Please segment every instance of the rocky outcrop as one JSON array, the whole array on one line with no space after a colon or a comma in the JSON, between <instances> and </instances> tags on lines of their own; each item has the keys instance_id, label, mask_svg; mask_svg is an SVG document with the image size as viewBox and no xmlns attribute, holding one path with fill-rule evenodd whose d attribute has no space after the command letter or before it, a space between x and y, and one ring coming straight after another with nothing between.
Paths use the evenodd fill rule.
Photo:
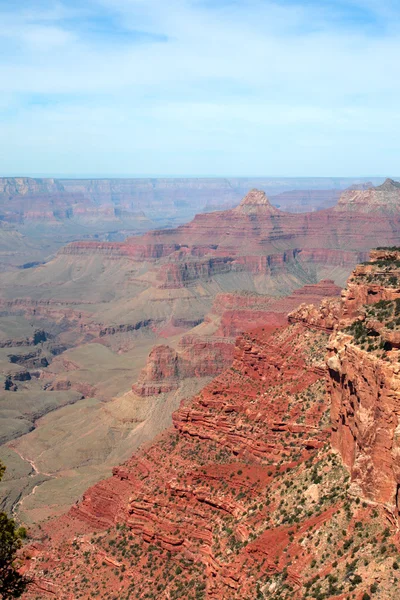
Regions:
<instances>
[{"instance_id":1,"label":"rocky outcrop","mask_svg":"<svg viewBox=\"0 0 400 600\"><path fill-rule=\"evenodd\" d=\"M276 207L272 206L264 192L256 189L252 189L242 200L238 206L234 210L235 212L247 215L255 215L259 214L266 215L264 214L277 215L281 213Z\"/></svg>"},{"instance_id":2,"label":"rocky outcrop","mask_svg":"<svg viewBox=\"0 0 400 600\"><path fill-rule=\"evenodd\" d=\"M177 389L184 379L198 377L212 377L217 375L230 365L233 357L233 340L229 339L207 338L194 335L186 335L181 338L178 352L165 345L155 346L149 355L146 366L142 371L138 380L132 387L133 392L143 397L165 393Z\"/></svg>"},{"instance_id":3,"label":"rocky outcrop","mask_svg":"<svg viewBox=\"0 0 400 600\"><path fill-rule=\"evenodd\" d=\"M189 334L182 336L177 351L165 345L157 346L151 352L139 379L132 388L136 394L145 397L170 391L177 388L182 380L195 377L214 377L230 366L234 357L234 341L237 336L249 330L259 327L266 333L287 324L287 313L289 308L298 307L301 301L305 300L317 306L307 306L318 314L317 307L325 296L338 296L341 290L330 280L323 280L319 284L306 286L286 298L278 298L249 293L239 293L221 294L217 296L211 312L205 320L205 325L219 321L220 325L213 335ZM312 326L317 327L317 318ZM174 326L178 327L180 323L175 321ZM324 329L329 329L326 323ZM311 321L308 313L310 326Z\"/></svg>"},{"instance_id":4,"label":"rocky outcrop","mask_svg":"<svg viewBox=\"0 0 400 600\"><path fill-rule=\"evenodd\" d=\"M159 287L164 288L177 288L185 286L198 279L208 280L212 277L219 274L227 273L231 270L233 258L228 257L223 258L217 258L186 262L173 263L169 263L161 266L158 276L159 282Z\"/></svg>"},{"instance_id":5,"label":"rocky outcrop","mask_svg":"<svg viewBox=\"0 0 400 600\"><path fill-rule=\"evenodd\" d=\"M332 331L338 325L341 311L341 305L338 299L327 299L322 301L320 306L316 306L302 303L294 312L289 313L288 317L289 323L301 322L307 327L321 329L328 332Z\"/></svg>"},{"instance_id":6,"label":"rocky outcrop","mask_svg":"<svg viewBox=\"0 0 400 600\"><path fill-rule=\"evenodd\" d=\"M384 504L393 511L400 506L397 496L400 485L400 370L398 362L393 363L382 359L352 344L351 336L339 334L329 344L330 355L327 362L329 369L328 390L331 399L332 437L332 444L341 454L344 462L351 472L354 493L374 501Z\"/></svg>"},{"instance_id":7,"label":"rocky outcrop","mask_svg":"<svg viewBox=\"0 0 400 600\"><path fill-rule=\"evenodd\" d=\"M143 370L137 383L132 386L132 390L139 395L146 396L168 392L178 388L180 375L180 371L182 367L179 363L179 358L177 353L172 348L162 345L153 348L148 358L146 367Z\"/></svg>"},{"instance_id":8,"label":"rocky outcrop","mask_svg":"<svg viewBox=\"0 0 400 600\"><path fill-rule=\"evenodd\" d=\"M337 332L332 335L329 344L329 357L327 363L329 368L328 389L331 398L332 434L332 445L338 449L351 472L353 491L375 502L382 503L393 511L399 509L400 469L400 420L400 354L399 310L400 288L400 250L386 249L371 252L371 261L356 268L342 296L340 319Z\"/></svg>"},{"instance_id":9,"label":"rocky outcrop","mask_svg":"<svg viewBox=\"0 0 400 600\"><path fill-rule=\"evenodd\" d=\"M231 372L226 374L224 379L217 380L202 392L201 396L189 406L183 408L173 415L174 426L181 432L202 439L217 441L243 457L250 456L266 460L283 451L282 447L277 448L272 440L279 431L293 431L283 418L286 410L284 399L276 403L265 397L261 397L252 411L252 402L253 394L257 394L256 390L264 387L264 381L270 384L281 380L284 387L293 390L303 385L311 385L319 379L324 372L323 365L317 361L305 378L304 367L304 358L299 347L299 325L294 329L272 335L262 330L255 335L248 334L238 339ZM238 384L242 379L244 388L239 398L232 397L233 383ZM268 422L271 428L270 439L263 441L262 430ZM286 379L282 379L282 372L286 372ZM287 361L290 354L290 368ZM265 412L262 407L265 401Z\"/></svg>"},{"instance_id":10,"label":"rocky outcrop","mask_svg":"<svg viewBox=\"0 0 400 600\"><path fill-rule=\"evenodd\" d=\"M336 211L350 211L368 213L379 212L387 214L399 214L400 210L400 183L391 179L387 179L382 185L376 187L372 187L366 190L350 190L343 193L337 204Z\"/></svg>"}]
</instances>

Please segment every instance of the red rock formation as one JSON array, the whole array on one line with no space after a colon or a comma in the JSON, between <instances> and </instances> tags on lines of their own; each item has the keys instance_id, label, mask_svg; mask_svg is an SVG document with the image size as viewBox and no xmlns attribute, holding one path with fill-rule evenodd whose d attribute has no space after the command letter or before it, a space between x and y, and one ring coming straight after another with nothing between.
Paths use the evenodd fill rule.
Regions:
<instances>
[{"instance_id":1,"label":"red rock formation","mask_svg":"<svg viewBox=\"0 0 400 600\"><path fill-rule=\"evenodd\" d=\"M350 190L343 193L339 200L336 211L351 211L367 213L379 212L381 213L398 215L400 210L400 183L396 182L391 179L387 179L384 183L377 187L372 187L366 190Z\"/></svg>"},{"instance_id":2,"label":"red rock formation","mask_svg":"<svg viewBox=\"0 0 400 600\"><path fill-rule=\"evenodd\" d=\"M259 329L238 339L233 366L174 415L174 427L113 472L113 477L92 487L67 515L44 526L42 544L29 552L27 571L35 576L31 597L49 598L55 593L60 600L76 597L88 598L100 588L125 599L133 591L137 598L155 597L224 600L263 597L268 600L301 599L306 596L344 599L354 591L358 600L378 580L381 596L389 599L398 588L390 574L393 554L400 551L395 529L387 520L385 510L347 499L347 475L337 456L329 450L329 398L324 391L326 332L300 321L271 333ZM167 349L166 370L172 375L176 357ZM86 577L88 564L95 576ZM383 430L377 437L385 445ZM392 552L386 557L388 541Z\"/></svg>"},{"instance_id":3,"label":"red rock formation","mask_svg":"<svg viewBox=\"0 0 400 600\"><path fill-rule=\"evenodd\" d=\"M308 265L317 265L332 269L336 266L349 270L358 262L366 258L366 251L378 244L392 245L398 242L398 232L400 225L400 212L395 210L399 189L395 183L388 183L378 188L345 192L336 208L309 213L294 214L281 211L271 205L264 192L253 190L244 198L238 207L229 210L197 215L189 224L174 229L150 232L144 236L130 238L124 243L75 242L60 251L65 254L101 254L111 258L127 257L134 261L144 261L157 262L157 278L159 286L169 288L186 286L199 279L209 279L221 273L247 271L254 275L296 274L307 278Z\"/></svg>"},{"instance_id":4,"label":"red rock formation","mask_svg":"<svg viewBox=\"0 0 400 600\"><path fill-rule=\"evenodd\" d=\"M170 391L177 388L180 381L186 378L199 377L214 377L230 366L234 357L234 337L259 326L266 333L287 323L287 312L305 300L316 305L326 296L338 296L341 290L330 280L323 280L319 284L306 286L294 292L291 296L283 298L269 297L258 294L244 293L221 294L217 296L210 315L206 319L206 323L212 323L216 316L220 319L220 326L213 335L189 334L182 337L176 351L166 345L156 346L151 352L139 379L132 388L135 393L144 397ZM316 315L319 309L314 308ZM180 324L175 322L176 327Z\"/></svg>"},{"instance_id":5,"label":"red rock formation","mask_svg":"<svg viewBox=\"0 0 400 600\"><path fill-rule=\"evenodd\" d=\"M142 371L137 383L131 387L135 394L145 397L167 392L178 388L180 383L183 379L197 377L212 377L220 373L231 363L233 356L233 340L200 337L195 335L182 336L178 352L165 345L155 346L149 355L146 366Z\"/></svg>"},{"instance_id":6,"label":"red rock formation","mask_svg":"<svg viewBox=\"0 0 400 600\"><path fill-rule=\"evenodd\" d=\"M359 310L362 306L372 304L382 300L393 300L399 297L399 286L397 286L397 273L392 272L391 264L400 260L400 252L395 250L394 251L384 250L375 250L370 253L370 257L371 261L357 266L349 280L346 289L343 293L343 319L351 319L357 316ZM394 284L388 285L391 277L394 277ZM385 263L389 263L390 267L388 271Z\"/></svg>"},{"instance_id":7,"label":"red rock formation","mask_svg":"<svg viewBox=\"0 0 400 600\"><path fill-rule=\"evenodd\" d=\"M167 597L207 598L216 600L240 598L301 599L312 589L311 597L344 598L354 590L360 600L377 580L383 598L395 597L397 582L390 575L386 544L391 539L391 552L400 553L400 547L393 518L400 477L398 429L400 374L398 346L385 346L396 332L390 323L397 323L398 293L394 278L400 276L397 254L374 254L366 273L357 269L352 279L351 300L345 292L340 303L332 298L324 301L319 318L315 307L302 307L290 317L292 323L271 333L260 327L237 340L233 365L173 415L174 427L115 471L112 478L93 486L67 515L44 527L47 539L31 553L25 569L36 576L32 594L70 600L72 594L88 599L100 582L86 579L85 560L96 573L100 564L108 573L101 586L123 598L130 594L133 575L137 598L161 592ZM143 375L144 383L176 380L181 357L172 349L163 346L155 350ZM368 297L362 287L379 284L389 299L361 305L349 328L348 301L355 312L354 295L361 301ZM346 499L348 476L327 442L331 438L351 473L350 499ZM378 336L384 343L363 348L363 326L367 335ZM55 556L63 553L63 564L74 565L74 589L70 582L70 574ZM368 499L372 505L351 500L355 494ZM327 331L332 331L326 368ZM362 577L349 571L362 563ZM247 307L252 297L239 299ZM329 394L325 394L324 382L326 374ZM329 413L330 403L333 430L331 435ZM363 544L356 544L355 538L363 538ZM325 281L321 288L332 288Z\"/></svg>"},{"instance_id":8,"label":"red rock formation","mask_svg":"<svg viewBox=\"0 0 400 600\"><path fill-rule=\"evenodd\" d=\"M158 287L165 288L177 288L182 287L197 279L209 280L212 276L231 271L232 258L226 257L224 258L213 258L188 262L170 263L161 266L158 276L160 282Z\"/></svg>"},{"instance_id":9,"label":"red rock formation","mask_svg":"<svg viewBox=\"0 0 400 600\"><path fill-rule=\"evenodd\" d=\"M340 328L330 339L328 365L329 369L328 388L331 397L332 407L331 411L333 428L332 443L340 452L351 473L354 491L371 500L382 503L392 510L400 506L398 491L400 487L400 443L399 432L400 396L399 355L400 341L398 310L398 301L400 297L400 251L381 251L371 252L371 262L356 268L342 297ZM351 322L350 328L342 329Z\"/></svg>"},{"instance_id":10,"label":"red rock formation","mask_svg":"<svg viewBox=\"0 0 400 600\"><path fill-rule=\"evenodd\" d=\"M69 536L114 526L114 522L124 522L136 538L172 554L174 562L181 557L190 564L199 564L199 583L204 575L209 598L233 598L238 593L254 589L247 571L260 554L267 552L266 573L270 571L279 542L267 542L261 515L253 516L250 506L259 499L280 469L276 461L283 460L282 473L290 466L301 464L320 449L329 436L329 429L316 427L324 415L324 395L307 408L301 399L306 390L318 390L324 373L321 350L312 358L305 356L305 347L311 343L323 348L327 334L307 332L301 325L296 324L271 336L262 330L239 339L232 368L213 382L187 407L183 407L174 415L175 433L171 431L151 448L114 471L114 478L100 483L86 493L82 502L54 527L53 534ZM232 518L242 550L226 559L220 556L216 545L222 540L223 548L228 549L226 533L220 534L220 527L227 527ZM176 358L170 349L158 351L167 359L165 369L173 377ZM261 528L262 537L253 546L251 532ZM58 580L60 599L67 592L61 576ZM135 581L140 585L140 569L135 568ZM159 370L154 368L151 377L158 377ZM141 594L152 586L148 580ZM166 477L161 487L159 477ZM93 542L88 548L92 556Z\"/></svg>"},{"instance_id":11,"label":"red rock formation","mask_svg":"<svg viewBox=\"0 0 400 600\"><path fill-rule=\"evenodd\" d=\"M319 307L303 303L293 312L289 313L288 318L289 322L292 323L300 322L307 327L324 330L328 332L332 331L338 324L340 319L341 307L340 303L338 299L328 299L323 301Z\"/></svg>"},{"instance_id":12,"label":"red rock formation","mask_svg":"<svg viewBox=\"0 0 400 600\"><path fill-rule=\"evenodd\" d=\"M188 581L204 584L208 598L254 598L258 593L254 572L262 583L264 597L277 598L273 584L283 586L286 578L292 587L281 597L304 598L310 572L324 580L336 566L311 567L320 554L307 528L318 526L326 539L371 516L368 507L355 519L335 521L334 514L345 511L345 471L333 460L328 448L330 432L324 383L326 369L323 360L328 334L334 330L328 366L333 407L333 442L351 471L354 492L393 509L397 486L397 390L396 373L386 366L397 363L397 332L373 323L373 315L360 314L361 305L372 306L378 299L393 303L397 296L397 280L382 258L357 270L340 305L336 300L324 301L321 310L304 306L290 316L290 325L271 333L268 323L238 340L233 366L174 415L174 430L116 470L113 478L89 490L67 517L47 528L50 538L42 553L58 581L60 598L73 592L87 598L95 589L81 578L78 590L70 590L67 575L53 559L63 531L66 559L76 562L80 574L89 548L94 551L93 566L100 560L129 572L125 575L110 574L106 587L127 597L130 577L135 576L138 597L144 597L149 588L155 595L159 584L166 597L189 596ZM299 279L311 280L306 265L348 268L372 242L397 243L400 216L369 211L329 210L317 214L292 215L273 209L263 195L253 192L237 210L197 216L190 225L129 240L122 244L73 244L65 252L92 252L151 264L150 278L162 287L189 287L194 281L224 275L224 268L237 272L246 271L258 279L285 275L291 284ZM230 351L225 342L214 340L221 362L215 360L206 340L192 337L176 350L164 346L154 351L134 390L144 396L174 389L181 377L220 368ZM113 541L104 531L100 541L82 534L113 527L118 523L129 529L135 543L135 569L119 547L116 560L107 545ZM240 322L247 327L254 315L258 324L266 307L277 323L283 310L270 311L273 304L262 301L259 312L254 304L239 316L222 314L217 333L232 334ZM352 333L334 331L359 321L368 336L379 338L384 346L366 358L351 340ZM175 590L163 569L169 558L185 573ZM290 507L284 504L290 486L304 476L304 486L291 497ZM308 299L309 289L292 296L295 303ZM161 563L149 568L154 546ZM312 461L322 465L319 473L310 475ZM73 535L78 534L78 548L70 549ZM358 368L365 364L365 381ZM284 476L288 469L295 470L293 476Z\"/></svg>"},{"instance_id":13,"label":"red rock formation","mask_svg":"<svg viewBox=\"0 0 400 600\"><path fill-rule=\"evenodd\" d=\"M143 370L137 383L132 386L132 390L139 395L146 396L167 392L178 388L180 373L179 358L177 353L171 348L162 344L161 346L155 346L149 355L146 367Z\"/></svg>"},{"instance_id":14,"label":"red rock formation","mask_svg":"<svg viewBox=\"0 0 400 600\"><path fill-rule=\"evenodd\" d=\"M399 364L387 362L351 344L351 336L341 335L336 336L329 345L331 355L327 365L330 369L329 390L332 402L331 416L333 425L332 444L341 454L346 465L350 468L353 484L353 489L356 494L386 505L392 510L399 506L397 495L400 484L400 438L399 433L400 387Z\"/></svg>"},{"instance_id":15,"label":"red rock formation","mask_svg":"<svg viewBox=\"0 0 400 600\"><path fill-rule=\"evenodd\" d=\"M189 248L198 247L206 247L219 253L223 250L226 255L235 256L252 256L273 254L282 248L282 241L286 250L306 250L316 252L326 249L336 250L339 261L343 248L347 248L348 257L355 252L364 251L371 245L382 243L391 244L390 239L396 244L397 234L393 227L393 218L398 222L399 214L387 216L382 204L377 203L370 206L370 212L345 210L346 204L345 199L338 210L330 209L315 213L301 214L294 214L282 212L271 206L263 193L252 191L236 209L197 215L192 222L176 229L163 232L152 232L141 238L128 240L128 244L169 244L173 242L181 246L189 244ZM376 192L374 187L368 193L382 195L384 204L384 192ZM388 204L391 205L391 195L388 194ZM367 194L365 191L356 194Z\"/></svg>"},{"instance_id":16,"label":"red rock formation","mask_svg":"<svg viewBox=\"0 0 400 600\"><path fill-rule=\"evenodd\" d=\"M323 280L317 284L304 286L289 296L280 298L248 294L243 295L235 294L224 294L216 298L212 312L221 314L221 323L218 333L225 336L236 336L255 327L273 328L287 323L287 314L297 308L301 304L318 306L323 298L339 296L341 289L331 280ZM315 312L319 315L319 309L315 307Z\"/></svg>"},{"instance_id":17,"label":"red rock formation","mask_svg":"<svg viewBox=\"0 0 400 600\"><path fill-rule=\"evenodd\" d=\"M229 310L224 312L218 332L225 337L235 337L256 327L264 327L265 330L270 330L283 325L287 323L287 316L286 311L282 312L270 310L268 311L258 310Z\"/></svg>"},{"instance_id":18,"label":"red rock formation","mask_svg":"<svg viewBox=\"0 0 400 600\"><path fill-rule=\"evenodd\" d=\"M181 353L181 359L186 365L183 377L187 376L192 377L202 377L206 376L213 377L219 374L231 364L233 356L234 340L216 337L209 337L193 335L188 334L183 336L179 344L179 349Z\"/></svg>"},{"instance_id":19,"label":"red rock formation","mask_svg":"<svg viewBox=\"0 0 400 600\"><path fill-rule=\"evenodd\" d=\"M260 215L265 216L266 214L273 215L279 215L281 211L280 211L270 203L265 193L256 189L252 189L245 197L237 207L232 210L236 213L239 213L245 215Z\"/></svg>"}]
</instances>

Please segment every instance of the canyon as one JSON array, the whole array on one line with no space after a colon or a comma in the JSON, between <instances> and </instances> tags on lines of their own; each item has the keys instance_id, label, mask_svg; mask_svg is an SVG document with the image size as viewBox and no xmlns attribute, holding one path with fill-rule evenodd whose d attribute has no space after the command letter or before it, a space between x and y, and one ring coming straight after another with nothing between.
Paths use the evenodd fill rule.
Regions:
<instances>
[{"instance_id":1,"label":"canyon","mask_svg":"<svg viewBox=\"0 0 400 600\"><path fill-rule=\"evenodd\" d=\"M137 598L282 599L396 598L400 590L399 576L400 544L398 533L400 469L399 437L400 375L400 247L375 249L368 260L356 267L340 297L327 298L316 304L303 303L288 314L287 323L271 329L260 325L236 338L232 365L190 399L183 399L173 415L173 426L139 449L125 463L113 469L113 476L88 489L66 514L36 528L23 552L24 572L34 577L26 598ZM170 384L179 368L179 357L164 346L158 350L159 361ZM140 378L141 384L163 381L153 356ZM307 299L309 288L297 295ZM238 303L248 306L244 294ZM331 288L331 281L321 286Z\"/></svg>"},{"instance_id":2,"label":"canyon","mask_svg":"<svg viewBox=\"0 0 400 600\"><path fill-rule=\"evenodd\" d=\"M272 205L263 191L251 190L236 208L197 215L190 223L171 229L153 231L121 241L81 240L62 247L54 258L41 265L0 273L0 362L1 372L0 417L3 431L0 458L10 467L0 487L4 506L29 525L63 513L91 485L109 475L113 466L126 460L140 446L149 442L171 424L171 414L184 402L232 364L237 336L258 326L267 334L286 323L286 315L304 302L315 306L315 324L320 319L317 307L323 297L336 297L355 263L366 259L371 246L398 244L399 214L394 210L399 189L390 179L383 187L347 191L336 207L309 213L290 214ZM382 209L386 195L391 210ZM354 198L360 210L353 210Z\"/></svg>"},{"instance_id":3,"label":"canyon","mask_svg":"<svg viewBox=\"0 0 400 600\"><path fill-rule=\"evenodd\" d=\"M342 190L352 185L366 187L366 179L326 178L237 178L181 179L177 178L127 179L66 179L18 177L0 177L0 271L7 271L42 263L54 256L59 248L72 240L93 239L105 241L121 241L129 235L139 234L150 229L175 226L188 221L200 212L228 209L235 206L251 187L260 187L272 196L272 200L282 208L294 212L315 210L335 205ZM382 178L374 178L369 185L382 183Z\"/></svg>"},{"instance_id":4,"label":"canyon","mask_svg":"<svg viewBox=\"0 0 400 600\"><path fill-rule=\"evenodd\" d=\"M338 296L340 290L331 280L315 285L308 285L283 299L248 293L233 293L217 295L212 309L203 322L189 332L161 339L164 344L152 346L158 339L142 336L131 350L118 354L100 342L108 336L58 352L59 345L51 337L34 345L34 329L28 338L21 338L17 347L15 340L5 339L0 350L1 366L10 383L10 389L0 395L0 419L3 436L0 457L11 467L0 486L0 491L6 500L5 507L18 511L19 518L28 523L42 520L47 516L61 513L95 480L107 476L115 463L126 459L137 446L149 440L170 424L172 412L177 409L182 398L189 397L231 364L234 354L235 339L238 334L258 323L268 330L286 322L286 313L304 301L318 304L324 296ZM71 332L52 330L64 343ZM32 473L28 461L36 463L39 473ZM50 494L54 500L50 508L47 498ZM36 485L35 496L31 495L32 488ZM75 430L79 422L79 435Z\"/></svg>"},{"instance_id":5,"label":"canyon","mask_svg":"<svg viewBox=\"0 0 400 600\"><path fill-rule=\"evenodd\" d=\"M258 186L264 189L272 196L280 195L280 203L286 208L298 206L318 208L327 208L326 203L334 202L341 190L354 185L362 186L383 183L381 178L366 179L360 178L194 178L164 178L84 179L13 177L0 177L0 204L2 221L17 222L28 220L64 220L86 212L94 217L98 211L113 207L120 211L147 211L150 218L160 218L160 210L170 218L176 218L181 208L184 212L180 218L183 220L192 218L196 212L209 209L213 205L229 208L238 203L248 189Z\"/></svg>"}]
</instances>

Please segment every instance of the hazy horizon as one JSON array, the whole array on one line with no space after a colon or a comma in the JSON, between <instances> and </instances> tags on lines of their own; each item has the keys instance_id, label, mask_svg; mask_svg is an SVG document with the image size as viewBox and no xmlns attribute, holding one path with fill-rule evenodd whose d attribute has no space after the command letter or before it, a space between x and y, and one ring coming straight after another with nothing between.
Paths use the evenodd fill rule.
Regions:
<instances>
[{"instance_id":1,"label":"hazy horizon","mask_svg":"<svg viewBox=\"0 0 400 600\"><path fill-rule=\"evenodd\" d=\"M277 179L310 180L343 179L350 180L387 179L387 178L400 180L400 175L394 175L390 174L382 175L321 175L316 176L312 175L292 176L294 175L228 175L178 174L106 174L64 174L60 173L54 174L45 173L31 174L11 173L13 174L0 174L0 178L19 178L42 179L249 179L253 180L258 179Z\"/></svg>"}]
</instances>

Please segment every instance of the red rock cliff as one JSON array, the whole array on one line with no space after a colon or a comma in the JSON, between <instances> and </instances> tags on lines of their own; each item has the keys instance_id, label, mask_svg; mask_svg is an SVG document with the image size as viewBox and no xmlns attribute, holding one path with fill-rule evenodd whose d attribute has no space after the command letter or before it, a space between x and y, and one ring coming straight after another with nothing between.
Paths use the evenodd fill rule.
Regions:
<instances>
[{"instance_id":1,"label":"red rock cliff","mask_svg":"<svg viewBox=\"0 0 400 600\"><path fill-rule=\"evenodd\" d=\"M115 470L113 477L90 488L66 516L45 525L36 544L30 548L26 568L36 579L30 597L70 599L77 597L88 599L101 587L105 597L154 597L222 600L263 598L267 600L300 600L307 598L363 599L374 589L382 599L397 598L399 589L396 572L400 546L394 512L398 475L398 424L399 365L396 341L399 308L396 298L362 306L352 322L345 313L346 293L330 322L326 313L317 318L315 308L302 307L292 323L271 333L260 328L238 338L233 365L174 414L174 427ZM396 295L396 260L377 259L370 276ZM171 349L162 349L163 371L174 378L176 357ZM159 378L160 368L151 366L148 371L153 380ZM351 474L352 483L338 453L330 449L330 437Z\"/></svg>"},{"instance_id":2,"label":"red rock cliff","mask_svg":"<svg viewBox=\"0 0 400 600\"><path fill-rule=\"evenodd\" d=\"M399 510L400 468L400 366L399 362L400 334L400 251L384 251L372 251L370 263L357 267L342 297L342 314L340 330L331 337L329 344L329 356L327 364L329 368L328 389L331 398L332 434L332 443L340 452L351 473L354 491L371 500L384 504L392 510Z\"/></svg>"}]
</instances>

